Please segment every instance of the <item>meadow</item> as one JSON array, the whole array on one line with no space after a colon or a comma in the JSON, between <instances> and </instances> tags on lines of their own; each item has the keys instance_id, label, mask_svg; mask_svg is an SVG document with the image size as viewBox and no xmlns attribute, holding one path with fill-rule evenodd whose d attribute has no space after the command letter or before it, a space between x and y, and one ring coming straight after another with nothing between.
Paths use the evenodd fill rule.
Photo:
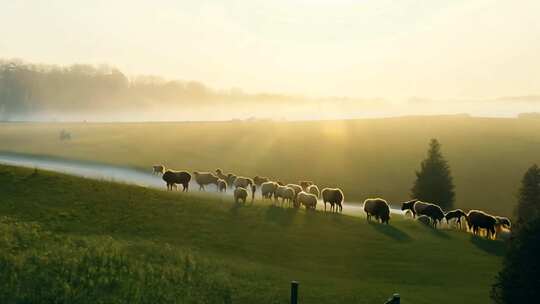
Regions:
<instances>
[{"instance_id":1,"label":"meadow","mask_svg":"<svg viewBox=\"0 0 540 304\"><path fill-rule=\"evenodd\" d=\"M199 303L287 303L289 281L300 280L300 303L382 303L394 292L400 292L404 303L489 303L489 288L500 267L505 245L500 241L490 241L454 230L435 230L400 216L393 216L390 225L368 223L364 218L274 207L258 200L252 205L235 205L231 197L193 192L185 194L104 181L86 179L39 170L0 165L0 254L2 273L7 273L11 279L0 279L0 298L29 300L34 290L50 297L57 293L62 295L63 303L150 303L152 298L161 295L160 301ZM87 295L76 297L82 289Z\"/></svg>"},{"instance_id":2,"label":"meadow","mask_svg":"<svg viewBox=\"0 0 540 304\"><path fill-rule=\"evenodd\" d=\"M338 186L344 190L347 202L359 202L368 197L380 196L395 204L408 199L415 174L425 156L429 140L436 137L442 144L442 150L451 167L456 187L456 207L467 209L475 208L502 215L512 216L521 176L532 163L540 163L540 119L475 118L459 116L406 117L398 118L300 122L243 122L239 121L217 122L121 123L0 123L0 151L33 154L127 166L147 171L153 163L162 163L174 169L211 171L219 167L225 171L248 176L263 175L289 182L310 179L323 186ZM60 130L71 132L72 140L59 141Z\"/></svg>"}]
</instances>

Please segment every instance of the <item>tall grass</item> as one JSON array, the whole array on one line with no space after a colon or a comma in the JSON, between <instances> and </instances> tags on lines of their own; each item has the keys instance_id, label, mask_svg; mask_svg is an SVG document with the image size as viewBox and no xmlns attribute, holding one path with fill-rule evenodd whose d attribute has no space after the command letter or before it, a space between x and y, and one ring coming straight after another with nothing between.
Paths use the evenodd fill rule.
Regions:
<instances>
[{"instance_id":1,"label":"tall grass","mask_svg":"<svg viewBox=\"0 0 540 304\"><path fill-rule=\"evenodd\" d=\"M144 261L127 253L124 245L110 237L78 238L53 234L42 229L38 224L19 222L3 216L0 220L0 303L172 303L231 303L231 289L228 276L211 265L197 260L188 254L181 254L165 247L157 254Z\"/></svg>"}]
</instances>

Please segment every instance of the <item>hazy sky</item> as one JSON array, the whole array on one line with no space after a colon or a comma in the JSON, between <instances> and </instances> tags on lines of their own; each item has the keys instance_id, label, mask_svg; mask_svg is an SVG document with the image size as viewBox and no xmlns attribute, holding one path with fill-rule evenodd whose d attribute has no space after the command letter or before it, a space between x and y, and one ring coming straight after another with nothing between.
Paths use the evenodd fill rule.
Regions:
<instances>
[{"instance_id":1,"label":"hazy sky","mask_svg":"<svg viewBox=\"0 0 540 304\"><path fill-rule=\"evenodd\" d=\"M15 57L34 62L62 64L81 63L109 63L131 75L146 74L161 75L170 79L199 80L217 88L241 87L248 92L262 91L320 96L325 95L363 97L404 98L415 96L438 98L479 98L540 93L540 0L423 0L318 0L172 1L150 1L118 0L101 1L45 0L23 1L0 0L0 57L7 58Z\"/></svg>"}]
</instances>

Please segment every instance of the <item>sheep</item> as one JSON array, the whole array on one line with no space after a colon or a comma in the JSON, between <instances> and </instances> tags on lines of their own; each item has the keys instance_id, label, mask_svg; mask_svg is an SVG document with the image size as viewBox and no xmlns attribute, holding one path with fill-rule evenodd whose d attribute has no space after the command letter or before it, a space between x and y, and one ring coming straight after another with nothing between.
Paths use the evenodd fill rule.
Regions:
<instances>
[{"instance_id":1,"label":"sheep","mask_svg":"<svg viewBox=\"0 0 540 304\"><path fill-rule=\"evenodd\" d=\"M280 197L282 199L281 203L283 204L285 200L285 191L288 187L280 185L278 185L274 193L274 198L275 202L276 200L277 202Z\"/></svg>"},{"instance_id":2,"label":"sheep","mask_svg":"<svg viewBox=\"0 0 540 304\"><path fill-rule=\"evenodd\" d=\"M306 210L310 209L314 210L316 209L317 201L317 197L313 194L302 191L298 193L297 198L298 204L303 205L305 206Z\"/></svg>"},{"instance_id":3,"label":"sheep","mask_svg":"<svg viewBox=\"0 0 540 304\"><path fill-rule=\"evenodd\" d=\"M307 187L307 192L313 194L318 198L320 197L320 192L318 187L316 186L318 185L311 185Z\"/></svg>"},{"instance_id":4,"label":"sheep","mask_svg":"<svg viewBox=\"0 0 540 304\"><path fill-rule=\"evenodd\" d=\"M243 177L236 177L236 178L233 183L235 187L240 187L248 189L250 186L254 184L253 180L251 178Z\"/></svg>"},{"instance_id":5,"label":"sheep","mask_svg":"<svg viewBox=\"0 0 540 304\"><path fill-rule=\"evenodd\" d=\"M271 199L274 194L275 197L275 193L278 187L278 184L275 182L270 181L262 183L261 188L261 193L263 198Z\"/></svg>"},{"instance_id":6,"label":"sheep","mask_svg":"<svg viewBox=\"0 0 540 304\"><path fill-rule=\"evenodd\" d=\"M445 215L445 218L448 224L451 219L456 219L456 223L457 225L458 223L460 230L462 226L461 222L461 218L467 216L465 212L462 211L464 210L458 209L447 212Z\"/></svg>"},{"instance_id":7,"label":"sheep","mask_svg":"<svg viewBox=\"0 0 540 304\"><path fill-rule=\"evenodd\" d=\"M312 181L299 181L299 185L301 186L303 190L304 190L308 189L306 188L314 184Z\"/></svg>"},{"instance_id":8,"label":"sheep","mask_svg":"<svg viewBox=\"0 0 540 304\"><path fill-rule=\"evenodd\" d=\"M331 207L331 211L333 211L338 212L337 208L338 206L341 213L342 209L342 204L344 200L344 196L342 190L338 188L324 188L321 192L321 196L322 196L325 207L325 212L326 210L326 203L330 203Z\"/></svg>"},{"instance_id":9,"label":"sheep","mask_svg":"<svg viewBox=\"0 0 540 304\"><path fill-rule=\"evenodd\" d=\"M270 181L269 178L265 177L257 176L256 175L253 179L254 182L257 187L259 187L264 183Z\"/></svg>"},{"instance_id":10,"label":"sheep","mask_svg":"<svg viewBox=\"0 0 540 304\"><path fill-rule=\"evenodd\" d=\"M293 189L294 190L294 194L293 203L294 207L297 208L299 207L299 204L297 202L297 197L298 193L299 193L304 190L303 189L300 185L294 184L287 184L287 187L289 187Z\"/></svg>"},{"instance_id":11,"label":"sheep","mask_svg":"<svg viewBox=\"0 0 540 304\"><path fill-rule=\"evenodd\" d=\"M215 175L213 173L207 172L200 172L196 171L192 173L195 175L195 180L199 186L199 190L205 190L204 186L210 184L215 184L217 187L219 178Z\"/></svg>"},{"instance_id":12,"label":"sheep","mask_svg":"<svg viewBox=\"0 0 540 304\"><path fill-rule=\"evenodd\" d=\"M245 205L246 202L248 193L248 192L245 188L241 187L237 187L234 191L234 197L235 203L239 204L238 203L241 199Z\"/></svg>"},{"instance_id":13,"label":"sheep","mask_svg":"<svg viewBox=\"0 0 540 304\"><path fill-rule=\"evenodd\" d=\"M366 199L364 202L364 210L366 213L368 222L371 218L371 216L375 216L376 220L388 224L390 217L390 208L388 204L384 199L378 198L374 198L370 199Z\"/></svg>"},{"instance_id":14,"label":"sheep","mask_svg":"<svg viewBox=\"0 0 540 304\"><path fill-rule=\"evenodd\" d=\"M168 170L163 174L162 179L166 182L167 186L167 190L171 191L173 187L177 184L181 184L183 187L182 191L186 191L187 192L189 187L189 183L191 179L191 174L185 171L178 171Z\"/></svg>"},{"instance_id":15,"label":"sheep","mask_svg":"<svg viewBox=\"0 0 540 304\"><path fill-rule=\"evenodd\" d=\"M217 184L217 188L219 192L226 192L227 188L227 182L223 179L219 178L221 179L218 179Z\"/></svg>"},{"instance_id":16,"label":"sheep","mask_svg":"<svg viewBox=\"0 0 540 304\"><path fill-rule=\"evenodd\" d=\"M159 175L159 174L163 175L165 171L165 166L163 165L153 165L152 168L153 170L152 174Z\"/></svg>"},{"instance_id":17,"label":"sheep","mask_svg":"<svg viewBox=\"0 0 540 304\"><path fill-rule=\"evenodd\" d=\"M417 217L416 220L425 225L430 226L431 226L431 218L426 215L421 215Z\"/></svg>"},{"instance_id":18,"label":"sheep","mask_svg":"<svg viewBox=\"0 0 540 304\"><path fill-rule=\"evenodd\" d=\"M423 208L421 212L416 212L421 215L426 215L432 219L433 226L436 227L438 223L441 223L443 218L445 217L444 213L441 208L437 205L433 204L429 204Z\"/></svg>"},{"instance_id":19,"label":"sheep","mask_svg":"<svg viewBox=\"0 0 540 304\"><path fill-rule=\"evenodd\" d=\"M416 202L420 201L416 199L412 199L414 200L410 200L403 203L402 204L401 210L403 211L410 210L412 213L414 219L416 216L416 212L414 207Z\"/></svg>"},{"instance_id":20,"label":"sheep","mask_svg":"<svg viewBox=\"0 0 540 304\"><path fill-rule=\"evenodd\" d=\"M487 233L487 238L496 238L496 232L495 227L497 223L497 219L493 216L486 213L482 211L476 210L470 210L466 217L468 227L474 235L478 235L481 229L486 229Z\"/></svg>"},{"instance_id":21,"label":"sheep","mask_svg":"<svg viewBox=\"0 0 540 304\"><path fill-rule=\"evenodd\" d=\"M282 198L283 197L282 203L285 201L287 201L290 207L291 203L295 204L294 203L294 201L296 197L295 192L296 191L292 188L287 186L284 186L283 194Z\"/></svg>"}]
</instances>

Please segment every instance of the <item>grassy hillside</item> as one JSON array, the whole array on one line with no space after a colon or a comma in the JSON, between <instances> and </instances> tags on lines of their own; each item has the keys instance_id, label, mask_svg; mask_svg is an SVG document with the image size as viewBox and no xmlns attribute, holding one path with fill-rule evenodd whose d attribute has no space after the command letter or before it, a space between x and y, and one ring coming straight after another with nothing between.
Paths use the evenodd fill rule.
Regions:
<instances>
[{"instance_id":1,"label":"grassy hillside","mask_svg":"<svg viewBox=\"0 0 540 304\"><path fill-rule=\"evenodd\" d=\"M194 170L212 170L218 167L244 175L265 175L291 182L309 178L321 185L343 187L348 201L360 201L367 197L382 196L394 203L408 199L415 172L425 155L430 137L439 138L443 151L451 166L456 186L458 207L483 209L498 214L511 215L516 200L515 196L522 174L533 162L540 163L540 120L451 117L411 117L403 118L316 122L251 122L168 123L54 124L26 123L0 124L1 150L44 155L130 166L147 170L153 163L163 163L172 168ZM60 142L58 136L61 129L72 132L72 141Z\"/></svg>"},{"instance_id":2,"label":"grassy hillside","mask_svg":"<svg viewBox=\"0 0 540 304\"><path fill-rule=\"evenodd\" d=\"M395 216L389 225L369 224L362 218L276 208L257 201L253 206L235 206L229 197L207 196L198 193L180 194L115 183L91 180L30 169L0 166L0 215L22 222L33 222L57 236L88 239L111 237L125 247L126 251L144 261L148 259L155 263L167 263L168 251L190 252L192 256L205 260L222 273L230 286L232 303L286 303L289 281L295 279L301 282L300 292L302 303L381 303L394 292L401 292L404 303L489 303L489 288L498 269L504 249L502 242L479 239L462 232L433 230L411 221Z\"/></svg>"}]
</instances>

